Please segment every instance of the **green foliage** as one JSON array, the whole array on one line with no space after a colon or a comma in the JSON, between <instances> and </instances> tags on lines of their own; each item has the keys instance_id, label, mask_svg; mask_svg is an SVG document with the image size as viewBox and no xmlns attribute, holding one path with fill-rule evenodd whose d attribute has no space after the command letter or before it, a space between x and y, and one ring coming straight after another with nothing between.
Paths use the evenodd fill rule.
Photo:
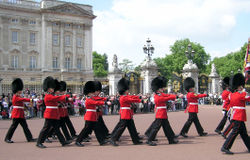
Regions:
<instances>
[{"instance_id":1,"label":"green foliage","mask_svg":"<svg viewBox=\"0 0 250 160\"><path fill-rule=\"evenodd\" d=\"M107 76L108 72L108 60L107 60L108 58L106 54L103 54L103 55L96 53L98 52L93 52L93 64L94 76L99 77L103 77Z\"/></svg>"},{"instance_id":2,"label":"green foliage","mask_svg":"<svg viewBox=\"0 0 250 160\"><path fill-rule=\"evenodd\" d=\"M133 62L128 59L123 59L121 63L119 63L119 67L122 71L126 73L130 71L134 70L134 64L132 63Z\"/></svg>"},{"instance_id":3,"label":"green foliage","mask_svg":"<svg viewBox=\"0 0 250 160\"><path fill-rule=\"evenodd\" d=\"M212 63L214 63L216 67L218 74L222 77L230 76L231 74L231 72L232 70L234 74L238 72L238 70L239 68L242 72L243 70L243 68L246 51L247 45L247 43L245 43L241 48L239 51L233 52L223 57L217 58L219 57L214 58L214 60L210 62L210 67ZM209 66L208 69L209 71ZM211 66L210 69L211 71Z\"/></svg>"},{"instance_id":4,"label":"green foliage","mask_svg":"<svg viewBox=\"0 0 250 160\"><path fill-rule=\"evenodd\" d=\"M185 39L183 40L178 40L171 46L170 47L171 54L167 55L163 58L158 58L154 59L159 68L160 73L167 78L171 78L171 74L174 72L181 73L182 70L184 65L186 64L188 60L185 54L185 52L187 49L188 44L191 44L192 48L195 52L195 54L193 58L193 62L196 63L196 64L200 70L200 73L205 73L207 64L210 59L210 55L206 53L203 46L202 46L198 43L190 42L190 40L189 39Z\"/></svg>"}]
</instances>

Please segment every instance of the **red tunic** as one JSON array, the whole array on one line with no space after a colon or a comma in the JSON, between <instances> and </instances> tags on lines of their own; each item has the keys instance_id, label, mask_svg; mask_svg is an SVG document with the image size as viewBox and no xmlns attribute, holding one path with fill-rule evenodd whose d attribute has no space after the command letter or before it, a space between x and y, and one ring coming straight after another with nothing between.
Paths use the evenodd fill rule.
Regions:
<instances>
[{"instance_id":1,"label":"red tunic","mask_svg":"<svg viewBox=\"0 0 250 160\"><path fill-rule=\"evenodd\" d=\"M167 94L163 93L159 93L154 95L155 109L156 115L155 113L156 119L165 119L169 118L167 116L167 109L166 102L170 100L174 100L176 99L176 95Z\"/></svg>"},{"instance_id":2,"label":"red tunic","mask_svg":"<svg viewBox=\"0 0 250 160\"><path fill-rule=\"evenodd\" d=\"M14 95L12 99L12 104L13 108L11 117L14 118L25 118L24 115L24 106L23 102L30 102L31 99L27 98L21 98L20 96Z\"/></svg>"},{"instance_id":3,"label":"red tunic","mask_svg":"<svg viewBox=\"0 0 250 160\"><path fill-rule=\"evenodd\" d=\"M86 98L85 105L86 109L86 113L84 117L84 120L89 121L97 121L97 114L96 112L97 106L100 106L105 104L105 102L100 100L98 101L94 100L92 96L91 98Z\"/></svg>"},{"instance_id":4,"label":"red tunic","mask_svg":"<svg viewBox=\"0 0 250 160\"><path fill-rule=\"evenodd\" d=\"M44 98L44 102L46 107L44 114L44 118L49 119L60 119L60 116L58 108L58 102L66 102L66 97L70 97L68 95L56 96L55 96L51 94L46 94Z\"/></svg>"},{"instance_id":5,"label":"red tunic","mask_svg":"<svg viewBox=\"0 0 250 160\"><path fill-rule=\"evenodd\" d=\"M228 100L227 102L228 97L231 92L227 90L225 90L223 91L221 97L222 95L223 105L223 110L224 110L228 111L230 107L230 105L228 104L230 104Z\"/></svg>"},{"instance_id":6,"label":"red tunic","mask_svg":"<svg viewBox=\"0 0 250 160\"><path fill-rule=\"evenodd\" d=\"M140 100L139 96L122 95L121 95L120 98L120 113L121 119L132 119L133 115L133 111L131 107L131 103L137 103L141 102L141 98Z\"/></svg>"},{"instance_id":7,"label":"red tunic","mask_svg":"<svg viewBox=\"0 0 250 160\"><path fill-rule=\"evenodd\" d=\"M188 112L193 113L198 113L198 99L204 97L208 96L206 95L208 94L196 94L192 92L188 92L187 96L188 106Z\"/></svg>"},{"instance_id":8,"label":"red tunic","mask_svg":"<svg viewBox=\"0 0 250 160\"><path fill-rule=\"evenodd\" d=\"M230 106L231 106L233 110L232 117L233 120L242 121L246 121L247 119L246 113L246 109L245 105L246 101L250 101L250 97L247 96L246 92L235 92L229 95L231 96L229 97L230 101Z\"/></svg>"},{"instance_id":9,"label":"red tunic","mask_svg":"<svg viewBox=\"0 0 250 160\"><path fill-rule=\"evenodd\" d=\"M91 98L97 101L106 101L107 99L108 98L98 96L94 96ZM104 115L103 114L103 112L101 108L98 113L97 111L97 117Z\"/></svg>"}]
</instances>

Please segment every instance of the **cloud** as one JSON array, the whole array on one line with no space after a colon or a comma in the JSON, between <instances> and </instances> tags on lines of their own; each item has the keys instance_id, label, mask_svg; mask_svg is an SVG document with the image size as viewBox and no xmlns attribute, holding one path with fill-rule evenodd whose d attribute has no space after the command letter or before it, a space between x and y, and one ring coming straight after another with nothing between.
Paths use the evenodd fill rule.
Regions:
<instances>
[{"instance_id":1,"label":"cloud","mask_svg":"<svg viewBox=\"0 0 250 160\"><path fill-rule=\"evenodd\" d=\"M117 54L119 63L125 58L132 60L135 64L140 64L145 57L142 48L149 36L152 41L152 43L155 48L155 53L152 57L162 57L169 53L169 48L177 39L190 38L191 41L197 42L204 46L207 52L212 54L215 53L214 58L219 53L223 53L224 50L216 48L216 53L211 47L223 41L225 42L230 37L233 30L237 24L237 16L242 12L249 12L250 2L246 0L168 0L114 0L113 3L112 9L107 11L94 11L97 17L94 21L93 38L93 49L100 53L107 53L111 61L113 54Z\"/></svg>"}]
</instances>

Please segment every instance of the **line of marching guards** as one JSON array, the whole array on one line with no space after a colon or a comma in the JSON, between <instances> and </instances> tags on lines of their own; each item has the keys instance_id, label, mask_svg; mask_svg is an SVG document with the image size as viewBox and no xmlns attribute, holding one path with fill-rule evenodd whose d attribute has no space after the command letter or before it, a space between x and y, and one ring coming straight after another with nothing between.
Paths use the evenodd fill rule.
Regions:
<instances>
[{"instance_id":1,"label":"line of marching guards","mask_svg":"<svg viewBox=\"0 0 250 160\"><path fill-rule=\"evenodd\" d=\"M91 139L89 135L94 131L96 137L100 145L105 145L110 144L114 146L119 146L118 142L124 131L127 127L133 143L133 144L138 145L142 144L142 138L137 131L133 118L133 110L130 103L139 103L148 97L142 96L129 95L129 81L125 78L120 79L117 86L120 97L120 119L111 134L103 121L102 114L102 105L111 105L112 98L104 98L99 96L102 90L102 84L98 81L88 81L84 87L84 93L87 97L85 102L86 110L86 114L84 115L85 125L81 132L77 135L68 115L67 110L66 103L73 101L72 95L65 94L67 84L63 81L59 81L48 76L43 83L43 89L46 93L44 100L46 107L44 114L45 121L43 126L37 139L33 138L24 116L24 102L32 102L32 99L22 98L23 82L19 77L12 82L12 90L14 95L12 101L13 105L12 116L12 123L5 137L5 143L14 143L11 139L19 123L22 127L28 142L36 142L36 146L40 148L46 148L43 142L52 142L47 138L56 135L62 146L66 146L75 140L75 145L80 147L84 146L83 142L89 142ZM150 146L156 146L158 141L156 137L161 126L170 144L178 144L178 136L188 138L187 134L192 123L194 123L199 136L206 136L207 134L202 127L197 116L198 112L198 99L209 95L205 94L195 94L195 82L190 76L184 80L184 87L187 92L186 96L188 103L188 108L184 111L189 113L189 117L178 135L174 133L168 120L166 102L178 98L182 98L183 94L174 95L164 93L167 81L164 77L158 76L152 80L151 87L154 93L155 113L155 119L145 133L147 139L146 143ZM244 91L245 79L241 73L237 73L233 77L224 77L222 86L224 90L222 94L224 115L221 121L215 131L226 139L221 149L221 151L227 154L234 154L230 150L239 133L250 153L250 139L247 133L245 124L246 118L246 101L250 101L250 99ZM226 122L228 118L231 122L222 133Z\"/></svg>"}]
</instances>

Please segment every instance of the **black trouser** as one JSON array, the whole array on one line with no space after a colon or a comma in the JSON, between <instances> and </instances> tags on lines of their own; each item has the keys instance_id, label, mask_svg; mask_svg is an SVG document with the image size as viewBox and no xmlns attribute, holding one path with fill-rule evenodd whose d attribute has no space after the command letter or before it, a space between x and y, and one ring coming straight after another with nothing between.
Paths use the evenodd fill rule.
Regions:
<instances>
[{"instance_id":1,"label":"black trouser","mask_svg":"<svg viewBox=\"0 0 250 160\"><path fill-rule=\"evenodd\" d=\"M246 128L244 121L240 121L232 120L233 125L233 129L229 136L228 137L223 145L224 148L226 149L230 149L232 146L235 140L238 135L239 134L240 134L242 139L244 142L244 143L250 152L250 138L248 136Z\"/></svg>"},{"instance_id":2,"label":"black trouser","mask_svg":"<svg viewBox=\"0 0 250 160\"><path fill-rule=\"evenodd\" d=\"M168 119L155 119L155 120L152 124L151 130L149 134L148 141L150 141L154 140L158 132L162 125L164 133L167 138L170 144L171 143L172 143L174 139L174 134L170 125Z\"/></svg>"},{"instance_id":3,"label":"black trouser","mask_svg":"<svg viewBox=\"0 0 250 160\"><path fill-rule=\"evenodd\" d=\"M64 117L61 117L60 120L60 128L61 128L66 139L67 140L72 140L72 139L66 126L66 119L68 118Z\"/></svg>"},{"instance_id":4,"label":"black trouser","mask_svg":"<svg viewBox=\"0 0 250 160\"><path fill-rule=\"evenodd\" d=\"M121 136L125 129L127 127L133 142L135 144L139 142L139 138L137 134L137 129L136 131L135 125L133 119L121 119L118 123L117 129L114 132L111 136L111 140L115 141L119 139L120 135Z\"/></svg>"},{"instance_id":5,"label":"black trouser","mask_svg":"<svg viewBox=\"0 0 250 160\"><path fill-rule=\"evenodd\" d=\"M193 121L194 123L198 133L199 134L201 135L204 131L200 123L198 118L197 113L189 113L189 117L187 121L183 127L181 131L181 133L188 133L190 127L192 123Z\"/></svg>"},{"instance_id":6,"label":"black trouser","mask_svg":"<svg viewBox=\"0 0 250 160\"><path fill-rule=\"evenodd\" d=\"M61 144L65 144L65 139L61 132L59 128L60 127L60 123L59 120L53 119L45 119L45 122L43 127L39 135L37 143L38 144L44 143L45 139L46 139L51 128L53 127L54 130L56 135L58 138Z\"/></svg>"},{"instance_id":7,"label":"black trouser","mask_svg":"<svg viewBox=\"0 0 250 160\"><path fill-rule=\"evenodd\" d=\"M29 129L27 124L26 119L22 118L13 118L12 123L6 135L5 140L11 140L12 137L19 123L22 126L25 136L27 140L28 141L32 139L33 137Z\"/></svg>"},{"instance_id":8,"label":"black trouser","mask_svg":"<svg viewBox=\"0 0 250 160\"><path fill-rule=\"evenodd\" d=\"M227 136L233 127L234 125L233 120L231 120L230 123L223 132L222 135Z\"/></svg>"},{"instance_id":9,"label":"black trouser","mask_svg":"<svg viewBox=\"0 0 250 160\"><path fill-rule=\"evenodd\" d=\"M226 123L228 117L227 114L227 110L226 112L225 110L224 115L222 119L216 129L218 131L222 131Z\"/></svg>"},{"instance_id":10,"label":"black trouser","mask_svg":"<svg viewBox=\"0 0 250 160\"><path fill-rule=\"evenodd\" d=\"M109 131L106 125L105 124L105 123L102 116L100 115L99 115L97 123L97 127L100 127L100 130L102 130L102 133L106 136L104 137L108 136L109 132Z\"/></svg>"},{"instance_id":11,"label":"black trouser","mask_svg":"<svg viewBox=\"0 0 250 160\"><path fill-rule=\"evenodd\" d=\"M146 130L145 134L148 138L149 136L153 126L156 125L154 124L158 122L157 121L153 121L149 128Z\"/></svg>"},{"instance_id":12,"label":"black trouser","mask_svg":"<svg viewBox=\"0 0 250 160\"><path fill-rule=\"evenodd\" d=\"M76 132L72 123L69 117L70 116L65 116L67 117L64 117L66 125L68 128L70 132L72 137L75 136L76 136Z\"/></svg>"},{"instance_id":13,"label":"black trouser","mask_svg":"<svg viewBox=\"0 0 250 160\"><path fill-rule=\"evenodd\" d=\"M101 129L99 128L101 127L97 127L97 122L95 121L85 121L85 125L84 127L78 136L78 139L77 137L76 142L82 142L83 140L83 139L87 138L88 134L93 130L94 130L94 132L99 143L100 144L102 144L104 142L105 138L104 134L103 134Z\"/></svg>"}]
</instances>

